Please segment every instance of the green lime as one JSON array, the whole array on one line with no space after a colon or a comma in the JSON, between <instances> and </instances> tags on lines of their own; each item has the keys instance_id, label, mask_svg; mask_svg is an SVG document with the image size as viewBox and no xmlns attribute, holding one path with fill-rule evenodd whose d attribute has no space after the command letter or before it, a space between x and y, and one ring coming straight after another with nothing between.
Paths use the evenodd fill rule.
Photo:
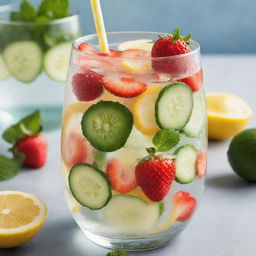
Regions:
<instances>
[{"instance_id":1,"label":"green lime","mask_svg":"<svg viewBox=\"0 0 256 256\"><path fill-rule=\"evenodd\" d=\"M248 129L240 133L234 137L229 147L228 154L227 152L229 162L233 169L238 175L246 180L251 181L256 181L256 130L255 128L253 129Z\"/></svg>"}]
</instances>

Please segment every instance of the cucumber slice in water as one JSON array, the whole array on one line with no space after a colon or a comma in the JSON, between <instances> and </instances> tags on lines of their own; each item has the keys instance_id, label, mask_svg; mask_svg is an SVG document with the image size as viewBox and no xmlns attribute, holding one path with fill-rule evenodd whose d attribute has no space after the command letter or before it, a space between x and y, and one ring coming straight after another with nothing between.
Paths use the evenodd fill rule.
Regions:
<instances>
[{"instance_id":1,"label":"cucumber slice in water","mask_svg":"<svg viewBox=\"0 0 256 256\"><path fill-rule=\"evenodd\" d=\"M60 82L64 82L66 79L67 74L71 50L71 44L70 42L66 42L58 45L54 47L47 51L45 55L44 62L44 68L49 77L50 77L55 80Z\"/></svg>"},{"instance_id":2,"label":"cucumber slice in water","mask_svg":"<svg viewBox=\"0 0 256 256\"><path fill-rule=\"evenodd\" d=\"M122 147L126 142L131 132L133 124L133 117L131 113L128 108L121 104L117 102L107 101L101 101L96 104L91 106L84 114L81 122L82 130L83 134L94 147L99 150L105 152L111 152L116 150Z\"/></svg>"},{"instance_id":3,"label":"cucumber slice in water","mask_svg":"<svg viewBox=\"0 0 256 256\"><path fill-rule=\"evenodd\" d=\"M6 67L2 56L0 54L0 80L6 80L9 76L9 72Z\"/></svg>"},{"instance_id":4,"label":"cucumber slice in water","mask_svg":"<svg viewBox=\"0 0 256 256\"><path fill-rule=\"evenodd\" d=\"M204 112L205 107L201 94L195 93L193 95L193 100L194 104L191 116L188 122L184 128L183 131L186 135L193 138L198 137L201 131L205 121L205 110Z\"/></svg>"},{"instance_id":5,"label":"cucumber slice in water","mask_svg":"<svg viewBox=\"0 0 256 256\"><path fill-rule=\"evenodd\" d=\"M32 41L20 41L11 44L7 46L3 53L3 57L10 74L18 80L25 83L29 83L33 81L39 74L41 70L42 66L42 61L43 57L41 48L38 44Z\"/></svg>"},{"instance_id":6,"label":"cucumber slice in water","mask_svg":"<svg viewBox=\"0 0 256 256\"><path fill-rule=\"evenodd\" d=\"M111 188L107 178L105 174L101 171L99 169L95 168L88 164L78 164L73 166L69 174L69 186L72 193L75 199L82 205L93 210L97 210L102 208L108 203L112 196L111 192Z\"/></svg>"},{"instance_id":7,"label":"cucumber slice in water","mask_svg":"<svg viewBox=\"0 0 256 256\"><path fill-rule=\"evenodd\" d=\"M104 215L107 221L115 228L120 232L133 233L145 232L152 228L155 224L159 218L160 214L160 207L158 203L148 203L141 199L137 197L129 195L123 195L119 194L112 197L109 203L104 210Z\"/></svg>"},{"instance_id":8,"label":"cucumber slice in water","mask_svg":"<svg viewBox=\"0 0 256 256\"><path fill-rule=\"evenodd\" d=\"M197 151L193 145L189 144L176 149L178 150L175 152L176 158L175 162L176 164L176 174L175 179L178 183L185 184L192 182L196 177L196 165L195 167L197 156Z\"/></svg>"},{"instance_id":9,"label":"cucumber slice in water","mask_svg":"<svg viewBox=\"0 0 256 256\"><path fill-rule=\"evenodd\" d=\"M193 107L193 99L192 92L189 86L184 83L180 82L176 82L166 86L160 93L158 97L156 102L155 109L156 121L160 128L170 128L180 130L187 124L191 115Z\"/></svg>"}]
</instances>

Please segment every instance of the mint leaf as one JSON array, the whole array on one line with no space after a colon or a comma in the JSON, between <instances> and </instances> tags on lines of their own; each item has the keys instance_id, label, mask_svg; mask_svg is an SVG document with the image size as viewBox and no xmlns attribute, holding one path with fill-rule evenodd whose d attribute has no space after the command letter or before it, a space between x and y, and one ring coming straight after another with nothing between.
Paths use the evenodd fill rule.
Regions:
<instances>
[{"instance_id":1,"label":"mint leaf","mask_svg":"<svg viewBox=\"0 0 256 256\"><path fill-rule=\"evenodd\" d=\"M108 255L105 256L129 256L129 255L126 251L122 250L115 250L117 251L113 251L106 254Z\"/></svg>"},{"instance_id":2,"label":"mint leaf","mask_svg":"<svg viewBox=\"0 0 256 256\"><path fill-rule=\"evenodd\" d=\"M36 17L36 11L34 7L31 3L26 0L22 0L24 1L21 3L20 9L20 13L22 20L27 21L34 21Z\"/></svg>"},{"instance_id":3,"label":"mint leaf","mask_svg":"<svg viewBox=\"0 0 256 256\"><path fill-rule=\"evenodd\" d=\"M153 138L153 144L155 145L156 149L156 151L160 152L164 152L169 150L174 147L179 143L180 137L180 133L172 129L163 129L159 131L158 131L154 137Z\"/></svg>"},{"instance_id":4,"label":"mint leaf","mask_svg":"<svg viewBox=\"0 0 256 256\"><path fill-rule=\"evenodd\" d=\"M53 11L56 5L56 0L43 0L39 7L38 11L38 15L41 16L45 16L49 18L52 18L53 16Z\"/></svg>"},{"instance_id":5,"label":"mint leaf","mask_svg":"<svg viewBox=\"0 0 256 256\"><path fill-rule=\"evenodd\" d=\"M20 167L15 161L4 156L0 155L0 181L6 180L11 178L15 176L19 172L20 168Z\"/></svg>"},{"instance_id":6,"label":"mint leaf","mask_svg":"<svg viewBox=\"0 0 256 256\"><path fill-rule=\"evenodd\" d=\"M7 129L2 135L3 139L11 144L15 144L20 140L28 136L33 136L37 134L41 131L42 127L41 115L39 109L21 120L16 124Z\"/></svg>"},{"instance_id":7,"label":"mint leaf","mask_svg":"<svg viewBox=\"0 0 256 256\"><path fill-rule=\"evenodd\" d=\"M55 2L57 3L56 4L53 11L54 19L63 18L69 16L68 12L69 6L69 0L59 0Z\"/></svg>"},{"instance_id":8,"label":"mint leaf","mask_svg":"<svg viewBox=\"0 0 256 256\"><path fill-rule=\"evenodd\" d=\"M22 21L22 19L21 15L19 11L12 11L10 14L10 20L13 21Z\"/></svg>"}]
</instances>

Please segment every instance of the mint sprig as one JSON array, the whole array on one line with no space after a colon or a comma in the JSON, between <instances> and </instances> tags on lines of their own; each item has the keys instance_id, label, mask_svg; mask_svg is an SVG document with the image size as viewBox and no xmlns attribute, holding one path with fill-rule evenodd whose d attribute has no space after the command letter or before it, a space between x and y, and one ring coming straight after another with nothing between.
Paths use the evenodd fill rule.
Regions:
<instances>
[{"instance_id":1,"label":"mint sprig","mask_svg":"<svg viewBox=\"0 0 256 256\"><path fill-rule=\"evenodd\" d=\"M42 122L40 112L41 111L37 110L36 111L24 118L14 125L13 125L5 131L4 132L2 136L4 140L11 144L15 144L20 140L28 136L33 136L39 133L42 129Z\"/></svg>"},{"instance_id":2,"label":"mint sprig","mask_svg":"<svg viewBox=\"0 0 256 256\"><path fill-rule=\"evenodd\" d=\"M129 256L129 255L126 251L122 250L115 250L117 251L113 251L106 254L108 255L105 256Z\"/></svg>"},{"instance_id":3,"label":"mint sprig","mask_svg":"<svg viewBox=\"0 0 256 256\"><path fill-rule=\"evenodd\" d=\"M7 180L17 175L20 169L20 167L18 163L14 160L6 157L2 155L0 155L0 181Z\"/></svg>"},{"instance_id":4,"label":"mint sprig","mask_svg":"<svg viewBox=\"0 0 256 256\"><path fill-rule=\"evenodd\" d=\"M155 134L157 135L154 136L152 141L155 147L157 152L165 152L176 146L179 143L180 139L180 133L172 129L166 128L167 129L162 129Z\"/></svg>"},{"instance_id":5,"label":"mint sprig","mask_svg":"<svg viewBox=\"0 0 256 256\"><path fill-rule=\"evenodd\" d=\"M21 20L26 21L34 21L36 17L36 11L34 7L29 1L25 0L23 0L23 1L20 6L20 14Z\"/></svg>"}]
</instances>

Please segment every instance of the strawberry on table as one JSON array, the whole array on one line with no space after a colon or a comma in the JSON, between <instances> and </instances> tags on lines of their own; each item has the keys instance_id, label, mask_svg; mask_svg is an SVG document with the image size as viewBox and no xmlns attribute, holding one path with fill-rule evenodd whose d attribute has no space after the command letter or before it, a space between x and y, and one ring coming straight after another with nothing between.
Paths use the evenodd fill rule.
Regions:
<instances>
[{"instance_id":1,"label":"strawberry on table","mask_svg":"<svg viewBox=\"0 0 256 256\"><path fill-rule=\"evenodd\" d=\"M206 172L207 164L207 157L205 152L201 152L197 155L196 166L196 170L197 176L201 178L205 176Z\"/></svg>"},{"instance_id":2,"label":"strawberry on table","mask_svg":"<svg viewBox=\"0 0 256 256\"><path fill-rule=\"evenodd\" d=\"M103 80L103 84L105 88L106 89L111 93L117 96L125 98L132 98L137 96L141 94L146 90L147 86L144 82L137 81L132 77L128 75L124 74L123 76L116 75L110 74L112 75L108 75L104 76Z\"/></svg>"},{"instance_id":3,"label":"strawberry on table","mask_svg":"<svg viewBox=\"0 0 256 256\"><path fill-rule=\"evenodd\" d=\"M201 68L199 71L191 76L184 78L178 81L180 81L185 83L190 87L193 92L195 92L201 89L203 82L203 73Z\"/></svg>"},{"instance_id":4,"label":"strawberry on table","mask_svg":"<svg viewBox=\"0 0 256 256\"><path fill-rule=\"evenodd\" d=\"M136 167L136 171L135 171L137 183L142 189L146 196L151 200L157 202L163 200L168 193L173 182L175 177L176 171L175 163L171 158L164 155L156 155L152 154L147 157L139 163Z\"/></svg>"},{"instance_id":5,"label":"strawberry on table","mask_svg":"<svg viewBox=\"0 0 256 256\"><path fill-rule=\"evenodd\" d=\"M179 28L176 28L172 35L167 34L166 37L160 37L154 44L151 52L151 56L155 58L162 57L175 56L185 54L191 52L189 45L191 34L189 34L185 37L181 37L180 34ZM191 59L186 57L179 58L161 58L153 60L152 65L153 69L158 72L165 73L185 73L190 67L191 63Z\"/></svg>"},{"instance_id":6,"label":"strawberry on table","mask_svg":"<svg viewBox=\"0 0 256 256\"><path fill-rule=\"evenodd\" d=\"M197 204L197 200L189 193L184 191L177 191L173 196L173 202L175 211L177 211L178 216L176 220L182 222L186 221L193 213L195 209Z\"/></svg>"},{"instance_id":7,"label":"strawberry on table","mask_svg":"<svg viewBox=\"0 0 256 256\"><path fill-rule=\"evenodd\" d=\"M37 134L39 135L24 138L19 141L16 146L15 149L18 153L23 153L25 156L24 164L31 167L38 168L42 167L45 165L47 156L48 144L46 139L44 135L42 134Z\"/></svg>"},{"instance_id":8,"label":"strawberry on table","mask_svg":"<svg viewBox=\"0 0 256 256\"><path fill-rule=\"evenodd\" d=\"M75 94L76 98L80 101L90 101L94 100L99 97L102 93L103 91L102 80L103 76L95 72L88 70L83 71L85 72L76 73L72 78L73 93Z\"/></svg>"}]
</instances>

